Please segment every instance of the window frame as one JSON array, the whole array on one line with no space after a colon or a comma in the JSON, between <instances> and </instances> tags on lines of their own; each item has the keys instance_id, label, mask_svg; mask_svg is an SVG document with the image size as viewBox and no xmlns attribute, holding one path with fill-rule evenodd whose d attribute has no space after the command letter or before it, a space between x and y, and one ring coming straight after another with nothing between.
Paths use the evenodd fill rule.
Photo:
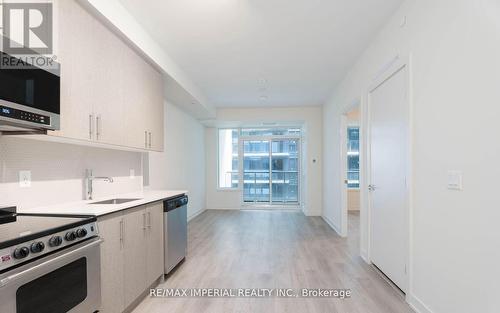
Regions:
<instances>
[{"instance_id":1,"label":"window frame","mask_svg":"<svg viewBox=\"0 0 500 313\"><path fill-rule=\"evenodd\" d=\"M237 127L221 127L216 129L217 134L216 139L216 147L217 161L217 165L216 186L218 191L239 191L241 190L240 175L240 163L239 148L240 142L241 128ZM220 184L220 138L219 140L221 130L236 130L238 134L238 148L237 152L238 156L238 183L236 187L221 187Z\"/></svg>"},{"instance_id":2,"label":"window frame","mask_svg":"<svg viewBox=\"0 0 500 313\"><path fill-rule=\"evenodd\" d=\"M243 181L243 148L242 144L243 140L250 140L260 138L264 138L271 141L278 139L298 139L298 151L301 160L302 159L303 127L301 126L268 127L260 126L255 127L216 127L216 160L217 164L216 187L216 191L241 192L241 202L243 206L251 206L254 204L243 201L243 191L244 186ZM220 142L219 138L221 130L236 130L238 135L238 183L237 187L220 187L219 183L220 181ZM276 128L278 129L282 128L295 129L295 128L300 130L300 134L276 135L264 136L258 135L242 136L242 129L269 129L271 128ZM298 174L299 184L298 199L297 204L289 205L292 207L300 206L303 197L302 193L303 167L302 160L298 163ZM276 206L273 204L264 204L263 206Z\"/></svg>"}]
</instances>

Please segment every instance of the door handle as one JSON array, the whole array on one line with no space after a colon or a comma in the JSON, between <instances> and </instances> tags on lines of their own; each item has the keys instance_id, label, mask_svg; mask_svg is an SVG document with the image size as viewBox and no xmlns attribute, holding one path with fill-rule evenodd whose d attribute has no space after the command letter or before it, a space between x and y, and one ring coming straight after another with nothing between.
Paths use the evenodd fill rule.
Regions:
<instances>
[{"instance_id":1,"label":"door handle","mask_svg":"<svg viewBox=\"0 0 500 313\"><path fill-rule=\"evenodd\" d=\"M368 190L371 191L375 191L377 188L377 186L375 185L370 184L369 186L368 184Z\"/></svg>"}]
</instances>

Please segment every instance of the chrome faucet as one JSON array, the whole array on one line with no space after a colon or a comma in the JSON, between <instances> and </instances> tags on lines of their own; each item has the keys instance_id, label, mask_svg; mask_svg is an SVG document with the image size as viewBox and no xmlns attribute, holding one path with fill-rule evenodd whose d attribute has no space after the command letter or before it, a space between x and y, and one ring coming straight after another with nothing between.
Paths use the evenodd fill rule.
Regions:
<instances>
[{"instance_id":1,"label":"chrome faucet","mask_svg":"<svg viewBox=\"0 0 500 313\"><path fill-rule=\"evenodd\" d=\"M85 183L86 191L86 199L88 200L92 200L93 198L93 181L96 180L102 180L106 181L110 183L113 183L113 178L111 177L99 177L93 176L93 171L90 169L86 169Z\"/></svg>"}]
</instances>

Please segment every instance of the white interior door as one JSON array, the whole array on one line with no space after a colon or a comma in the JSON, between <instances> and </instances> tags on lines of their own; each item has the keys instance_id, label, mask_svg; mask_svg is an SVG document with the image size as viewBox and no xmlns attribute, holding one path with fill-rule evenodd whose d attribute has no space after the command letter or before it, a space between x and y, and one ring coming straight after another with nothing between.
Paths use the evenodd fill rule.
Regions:
<instances>
[{"instance_id":1,"label":"white interior door","mask_svg":"<svg viewBox=\"0 0 500 313\"><path fill-rule=\"evenodd\" d=\"M370 253L371 261L405 293L407 289L407 271L409 226L408 221L408 194L407 179L409 166L408 157L409 111L407 70L406 66L400 69L370 92L370 117L371 189L371 246Z\"/></svg>"}]
</instances>

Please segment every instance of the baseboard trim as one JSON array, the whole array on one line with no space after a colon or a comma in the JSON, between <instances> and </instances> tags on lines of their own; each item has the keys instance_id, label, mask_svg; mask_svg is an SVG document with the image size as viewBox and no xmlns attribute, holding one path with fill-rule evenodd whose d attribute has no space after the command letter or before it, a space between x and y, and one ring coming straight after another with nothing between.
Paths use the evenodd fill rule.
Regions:
<instances>
[{"instance_id":1,"label":"baseboard trim","mask_svg":"<svg viewBox=\"0 0 500 313\"><path fill-rule=\"evenodd\" d=\"M303 214L308 217L318 217L322 216L321 212L317 211L312 211L302 210Z\"/></svg>"},{"instance_id":2,"label":"baseboard trim","mask_svg":"<svg viewBox=\"0 0 500 313\"><path fill-rule=\"evenodd\" d=\"M363 260L368 264L371 264L371 261L369 260L367 251L363 250L362 249L360 255Z\"/></svg>"},{"instance_id":3,"label":"baseboard trim","mask_svg":"<svg viewBox=\"0 0 500 313\"><path fill-rule=\"evenodd\" d=\"M198 211L187 218L187 221L188 223L199 215L206 211L206 209L202 209Z\"/></svg>"},{"instance_id":4,"label":"baseboard trim","mask_svg":"<svg viewBox=\"0 0 500 313\"><path fill-rule=\"evenodd\" d=\"M206 210L240 210L240 208L209 208Z\"/></svg>"},{"instance_id":5,"label":"baseboard trim","mask_svg":"<svg viewBox=\"0 0 500 313\"><path fill-rule=\"evenodd\" d=\"M323 215L321 215L322 219L335 231L338 235L342 237L341 233L337 228L332 221L331 221L326 217Z\"/></svg>"},{"instance_id":6,"label":"baseboard trim","mask_svg":"<svg viewBox=\"0 0 500 313\"><path fill-rule=\"evenodd\" d=\"M410 306L415 312L420 313L433 313L433 311L427 306L418 298L415 296L410 294L408 297L407 301Z\"/></svg>"}]
</instances>

